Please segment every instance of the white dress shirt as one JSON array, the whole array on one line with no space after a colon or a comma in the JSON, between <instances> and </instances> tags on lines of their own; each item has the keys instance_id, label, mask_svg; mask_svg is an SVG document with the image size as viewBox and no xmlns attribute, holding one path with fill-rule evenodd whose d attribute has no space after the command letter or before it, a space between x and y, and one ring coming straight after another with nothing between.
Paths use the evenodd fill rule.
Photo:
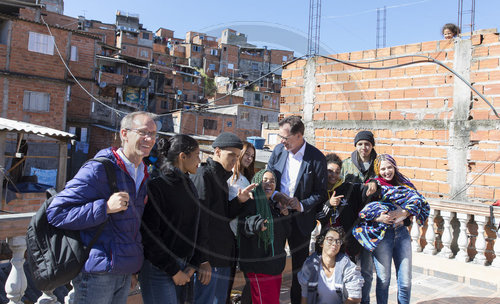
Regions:
<instances>
[{"instance_id":1,"label":"white dress shirt","mask_svg":"<svg viewBox=\"0 0 500 304\"><path fill-rule=\"evenodd\" d=\"M141 160L141 164L137 167L125 156L123 152L123 148L118 148L117 153L120 157L124 163L127 171L134 181L135 183L136 189L136 193L137 193L142 182L144 178L144 164Z\"/></svg>"},{"instance_id":2,"label":"white dress shirt","mask_svg":"<svg viewBox=\"0 0 500 304\"><path fill-rule=\"evenodd\" d=\"M288 153L288 157L282 173L281 184L281 192L291 197L293 197L295 193L297 181L298 176L303 159L304 155L306 144L305 140L302 146L295 154L291 152ZM301 203L301 211L303 211L303 207Z\"/></svg>"}]
</instances>

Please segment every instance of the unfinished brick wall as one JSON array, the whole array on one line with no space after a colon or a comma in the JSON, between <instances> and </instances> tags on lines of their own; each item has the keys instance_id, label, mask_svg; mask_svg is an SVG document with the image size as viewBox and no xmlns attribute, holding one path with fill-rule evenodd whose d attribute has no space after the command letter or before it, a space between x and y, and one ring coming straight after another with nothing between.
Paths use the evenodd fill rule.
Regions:
<instances>
[{"instance_id":1,"label":"unfinished brick wall","mask_svg":"<svg viewBox=\"0 0 500 304\"><path fill-rule=\"evenodd\" d=\"M280 103L282 116L299 115L303 117L307 127L306 137L325 153L335 152L346 159L354 149L353 138L358 131L366 129L374 132L376 139L376 152L394 155L401 169L427 197L436 197L487 202L500 199L500 164L498 160L500 153L500 120L494 116L493 111L455 76L444 68L431 63L422 63L384 70L368 70L356 68L320 57L298 61L284 68ZM341 60L360 61L390 60L364 64L370 67L386 67L423 59L415 57L396 58L405 55L422 55L431 57L456 70L491 101L496 109L500 111L500 45L498 33L474 35L471 40L442 40L378 49L331 55ZM466 191L460 191L477 176L478 178ZM477 174L489 167L480 178Z\"/></svg>"}]
</instances>

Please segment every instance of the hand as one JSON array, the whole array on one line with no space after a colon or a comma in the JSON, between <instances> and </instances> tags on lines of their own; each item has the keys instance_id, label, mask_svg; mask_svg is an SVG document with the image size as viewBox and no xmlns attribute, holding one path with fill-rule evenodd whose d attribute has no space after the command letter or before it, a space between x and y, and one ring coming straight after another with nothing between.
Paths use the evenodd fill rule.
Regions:
<instances>
[{"instance_id":1,"label":"hand","mask_svg":"<svg viewBox=\"0 0 500 304\"><path fill-rule=\"evenodd\" d=\"M183 271L179 270L172 278L172 281L173 279L175 285L179 286L183 286L184 285L190 281L190 277Z\"/></svg>"},{"instance_id":2,"label":"hand","mask_svg":"<svg viewBox=\"0 0 500 304\"><path fill-rule=\"evenodd\" d=\"M189 278L191 278L195 271L196 270L192 267L189 266L187 267L183 270L184 274L185 272Z\"/></svg>"},{"instance_id":3,"label":"hand","mask_svg":"<svg viewBox=\"0 0 500 304\"><path fill-rule=\"evenodd\" d=\"M390 215L389 215L387 211L384 211L381 215L374 220L377 222L379 222L391 225L394 221L394 218Z\"/></svg>"},{"instance_id":4,"label":"hand","mask_svg":"<svg viewBox=\"0 0 500 304\"><path fill-rule=\"evenodd\" d=\"M251 191L256 187L259 185L257 184L251 184L244 189L243 190L241 189L238 190L238 194L237 196L240 203L244 203L245 202L249 199L253 199L253 195Z\"/></svg>"},{"instance_id":5,"label":"hand","mask_svg":"<svg viewBox=\"0 0 500 304\"><path fill-rule=\"evenodd\" d=\"M266 230L267 230L267 226L266 226L268 222L268 220L266 219L262 222L261 226L261 230L262 232Z\"/></svg>"},{"instance_id":6,"label":"hand","mask_svg":"<svg viewBox=\"0 0 500 304\"><path fill-rule=\"evenodd\" d=\"M212 269L210 264L209 262L205 262L201 264L198 270L198 273L200 277L200 281L203 285L207 285L210 283L211 277L211 273Z\"/></svg>"},{"instance_id":7,"label":"hand","mask_svg":"<svg viewBox=\"0 0 500 304\"><path fill-rule=\"evenodd\" d=\"M292 197L288 202L288 206L292 209L296 210L300 212L301 211L301 207L300 202L296 197Z\"/></svg>"},{"instance_id":8,"label":"hand","mask_svg":"<svg viewBox=\"0 0 500 304\"><path fill-rule=\"evenodd\" d=\"M279 209L281 214L285 216L287 216L289 213L288 209L286 205L286 202L285 204L278 202L277 205L278 209Z\"/></svg>"},{"instance_id":9,"label":"hand","mask_svg":"<svg viewBox=\"0 0 500 304\"><path fill-rule=\"evenodd\" d=\"M276 202L280 203L282 205L287 205L290 198L289 196L281 192L276 192L273 197L273 200Z\"/></svg>"},{"instance_id":10,"label":"hand","mask_svg":"<svg viewBox=\"0 0 500 304\"><path fill-rule=\"evenodd\" d=\"M394 222L399 222L405 218L408 217L409 213L409 212L403 209L399 206L397 206L397 209L389 212L388 215L392 217Z\"/></svg>"},{"instance_id":11,"label":"hand","mask_svg":"<svg viewBox=\"0 0 500 304\"><path fill-rule=\"evenodd\" d=\"M127 210L129 205L129 194L125 192L116 192L111 195L107 202L107 213L109 214L116 213L122 211Z\"/></svg>"},{"instance_id":12,"label":"hand","mask_svg":"<svg viewBox=\"0 0 500 304\"><path fill-rule=\"evenodd\" d=\"M369 182L367 185L368 188L366 192L366 196L369 196L375 193L377 189L377 183L375 182Z\"/></svg>"},{"instance_id":13,"label":"hand","mask_svg":"<svg viewBox=\"0 0 500 304\"><path fill-rule=\"evenodd\" d=\"M135 289L136 286L138 282L138 279L137 274L132 274L131 277L131 284L130 289Z\"/></svg>"},{"instance_id":14,"label":"hand","mask_svg":"<svg viewBox=\"0 0 500 304\"><path fill-rule=\"evenodd\" d=\"M330 198L329 202L332 207L336 207L340 205L341 200L344 196L345 195L335 196L335 194L336 192L334 191L331 198Z\"/></svg>"}]
</instances>

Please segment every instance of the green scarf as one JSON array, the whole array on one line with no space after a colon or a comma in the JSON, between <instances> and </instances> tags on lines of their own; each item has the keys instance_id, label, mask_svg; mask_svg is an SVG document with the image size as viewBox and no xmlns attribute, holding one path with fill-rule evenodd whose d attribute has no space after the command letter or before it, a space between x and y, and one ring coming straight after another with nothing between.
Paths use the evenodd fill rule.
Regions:
<instances>
[{"instance_id":1,"label":"green scarf","mask_svg":"<svg viewBox=\"0 0 500 304\"><path fill-rule=\"evenodd\" d=\"M269 201L266 197L263 187L262 183L263 177L266 172L271 172L276 181L276 178L273 172L268 170L263 169L255 174L252 179L252 183L257 183L258 185L253 191L254 198L256 205L257 214L260 214L263 219L267 219L267 229L264 231L259 230L257 233L259 240L258 246L260 247L260 242L262 242L267 250L270 245L272 252L272 256L274 256L274 225L273 218L269 204Z\"/></svg>"}]
</instances>

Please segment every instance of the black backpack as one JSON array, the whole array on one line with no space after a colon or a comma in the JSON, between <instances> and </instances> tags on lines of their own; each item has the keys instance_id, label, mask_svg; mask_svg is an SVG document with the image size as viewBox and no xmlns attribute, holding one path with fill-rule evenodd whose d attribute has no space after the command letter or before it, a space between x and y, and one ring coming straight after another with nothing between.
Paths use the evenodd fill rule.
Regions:
<instances>
[{"instance_id":1,"label":"black backpack","mask_svg":"<svg viewBox=\"0 0 500 304\"><path fill-rule=\"evenodd\" d=\"M69 282L78 275L88 258L90 250L101 234L107 221L103 223L99 226L95 235L87 247L84 246L81 240L80 231L76 230L67 230L58 228L50 224L47 219L46 210L58 193L52 188L51 191L47 191L48 198L41 206L31 220L27 230L26 240L27 242L27 258L36 289L44 291L52 290ZM115 170L113 162L109 159L104 157L98 157L88 161L98 161L104 165L109 184L113 193L118 192Z\"/></svg>"}]
</instances>

